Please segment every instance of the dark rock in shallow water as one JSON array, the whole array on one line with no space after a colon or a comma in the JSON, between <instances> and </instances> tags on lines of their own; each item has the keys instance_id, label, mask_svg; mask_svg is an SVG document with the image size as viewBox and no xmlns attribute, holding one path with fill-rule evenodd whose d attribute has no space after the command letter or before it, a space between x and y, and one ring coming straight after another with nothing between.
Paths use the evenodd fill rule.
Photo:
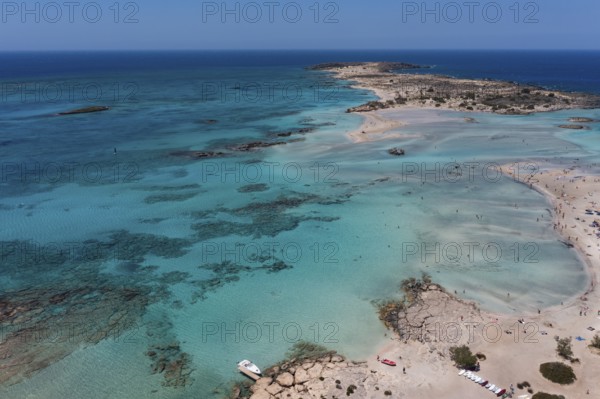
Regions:
<instances>
[{"instance_id":1,"label":"dark rock in shallow water","mask_svg":"<svg viewBox=\"0 0 600 399\"><path fill-rule=\"evenodd\" d=\"M133 273L137 272L140 268L142 266L138 263L132 262L123 262L117 265L117 270L121 272L128 273Z\"/></svg>"},{"instance_id":2,"label":"dark rock in shallow water","mask_svg":"<svg viewBox=\"0 0 600 399\"><path fill-rule=\"evenodd\" d=\"M569 118L569 122L578 123L589 123L598 122L600 121L595 119L584 117L571 117L573 118Z\"/></svg>"},{"instance_id":3,"label":"dark rock in shallow water","mask_svg":"<svg viewBox=\"0 0 600 399\"><path fill-rule=\"evenodd\" d=\"M558 127L563 129L580 130L585 130L589 129L585 126L581 125L561 125Z\"/></svg>"},{"instance_id":4,"label":"dark rock in shallow water","mask_svg":"<svg viewBox=\"0 0 600 399\"><path fill-rule=\"evenodd\" d=\"M170 155L180 157L186 157L196 159L212 158L224 156L228 154L222 152L204 151L177 151L169 153Z\"/></svg>"},{"instance_id":5,"label":"dark rock in shallow water","mask_svg":"<svg viewBox=\"0 0 600 399\"><path fill-rule=\"evenodd\" d=\"M246 185L237 189L238 192L243 193L263 192L269 190L269 189L268 185L264 184L253 184L249 185Z\"/></svg>"},{"instance_id":6,"label":"dark rock in shallow water","mask_svg":"<svg viewBox=\"0 0 600 399\"><path fill-rule=\"evenodd\" d=\"M405 150L401 148L399 148L395 147L397 148L393 148L389 150L388 149L388 153L391 155L398 156L404 156L405 154Z\"/></svg>"},{"instance_id":7,"label":"dark rock in shallow water","mask_svg":"<svg viewBox=\"0 0 600 399\"><path fill-rule=\"evenodd\" d=\"M145 198L144 201L147 204L153 204L161 202L180 202L185 201L194 197L198 194L196 191L192 193L169 193L152 195Z\"/></svg>"},{"instance_id":8,"label":"dark rock in shallow water","mask_svg":"<svg viewBox=\"0 0 600 399\"><path fill-rule=\"evenodd\" d=\"M69 111L61 112L57 114L62 116L66 115L72 115L79 114L92 113L106 111L110 109L109 107L105 106L90 106L92 107L87 107Z\"/></svg>"},{"instance_id":9,"label":"dark rock in shallow water","mask_svg":"<svg viewBox=\"0 0 600 399\"><path fill-rule=\"evenodd\" d=\"M252 143L247 143L238 145L230 148L235 151L247 152L251 151L255 149L272 147L273 146L284 145L288 143L286 142L250 142Z\"/></svg>"},{"instance_id":10,"label":"dark rock in shallow water","mask_svg":"<svg viewBox=\"0 0 600 399\"><path fill-rule=\"evenodd\" d=\"M151 370L152 374L163 374L164 379L162 385L168 387L184 387L192 382L190 375L192 371L191 366L191 357L186 353L181 350L178 340L167 344L158 344L150 346L146 354L152 361Z\"/></svg>"}]
</instances>

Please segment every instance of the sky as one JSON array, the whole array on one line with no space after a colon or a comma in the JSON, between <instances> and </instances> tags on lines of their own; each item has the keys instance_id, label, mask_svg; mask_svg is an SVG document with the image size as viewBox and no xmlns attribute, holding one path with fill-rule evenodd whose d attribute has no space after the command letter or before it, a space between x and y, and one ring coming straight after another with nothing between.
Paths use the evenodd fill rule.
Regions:
<instances>
[{"instance_id":1,"label":"sky","mask_svg":"<svg viewBox=\"0 0 600 399\"><path fill-rule=\"evenodd\" d=\"M600 1L596 0L514 0L478 1L462 0L452 1L354 0L238 1L222 0L216 1L176 0L172 3L162 0L114 1L20 0L16 1L0 1L0 51L61 50L96 50L275 49L600 49Z\"/></svg>"}]
</instances>

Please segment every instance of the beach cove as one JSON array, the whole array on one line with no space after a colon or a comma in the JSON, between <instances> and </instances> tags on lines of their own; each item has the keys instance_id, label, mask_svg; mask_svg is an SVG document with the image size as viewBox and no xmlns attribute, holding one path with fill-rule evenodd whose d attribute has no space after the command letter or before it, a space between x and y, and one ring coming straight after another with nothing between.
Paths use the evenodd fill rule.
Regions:
<instances>
[{"instance_id":1,"label":"beach cove","mask_svg":"<svg viewBox=\"0 0 600 399\"><path fill-rule=\"evenodd\" d=\"M463 301L455 289L454 294L436 285L424 285L405 311L383 304L379 314L394 334L390 341L365 362L349 362L326 355L315 362L292 360L284 372L277 367L269 370L253 389L255 398L282 397L334 397L348 387L349 396L356 391L358 396L368 398L403 397L480 397L485 394L479 385L463 381L449 358L449 346L467 345L476 353L484 353L481 374L494 381L497 387L514 388L518 383L528 381L526 387L518 387L516 395L523 398L533 396L525 390L528 385L536 388L530 392L548 392L570 398L585 398L595 394L594 376L600 371L599 350L586 347L600 326L600 298L596 288L600 262L600 213L598 209L600 194L600 167L593 156L568 160L561 157L548 157L524 158L511 163L487 165L520 184L542 194L551 205L546 215L537 215L536 220L551 217L553 230L559 233L565 245L577 250L579 261L585 265L589 279L585 290L558 305L538 308L536 312L520 309L513 313L483 311L476 301ZM348 112L365 112L362 127L347 134L348 138L358 144L371 141L386 142L391 146L407 142L409 155L415 137L413 126L430 122L441 114L429 112L430 120L423 116L424 108L459 107L457 101L434 101L421 107L394 101L400 93L380 88L382 82L399 82L401 88L411 87L413 91L427 91L427 77L415 87L413 75L405 83L402 76L388 81L389 76L379 78L374 74L383 70L378 64L332 65L320 69L334 69L338 78L359 81L356 87L372 90L386 106L371 102L366 106L353 108ZM545 380L537 370L540 363L560 359L556 354L556 337L578 337L575 348L577 383L564 387ZM471 162L467 166L457 163L449 170L416 164L401 167L403 173L425 184L468 174L473 179L480 162ZM403 371L382 365L379 361L383 357L396 360ZM598 120L593 118L571 117L567 121L587 124ZM468 123L478 123L485 115L477 113L464 119ZM318 379L305 377L304 369L313 374L318 365ZM287 381L280 376L287 373L297 375ZM395 106L402 109L380 111L376 110ZM507 292L506 300L510 302L511 292ZM554 125L559 129L573 126ZM437 90L430 89L432 98ZM532 139L524 136L523 143ZM576 129L590 129L583 125Z\"/></svg>"}]
</instances>

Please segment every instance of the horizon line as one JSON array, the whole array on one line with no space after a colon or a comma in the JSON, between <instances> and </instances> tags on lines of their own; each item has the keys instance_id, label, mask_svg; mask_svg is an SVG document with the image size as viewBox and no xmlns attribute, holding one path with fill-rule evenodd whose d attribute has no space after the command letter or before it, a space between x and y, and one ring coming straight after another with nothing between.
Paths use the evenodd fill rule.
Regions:
<instances>
[{"instance_id":1,"label":"horizon line","mask_svg":"<svg viewBox=\"0 0 600 399\"><path fill-rule=\"evenodd\" d=\"M196 49L192 48L186 49L174 49L159 48L155 49L36 49L14 50L4 50L0 49L0 53L42 53L75 52L223 52L230 51L261 52L268 51L283 52L306 51L338 52L351 51L441 51L445 52L456 51L533 51L537 52L544 51L593 51L600 52L600 48L596 49L590 48L579 48L581 49L567 48L550 49L540 48L521 48L517 49L505 48L496 48L492 49L486 48L457 48L449 49L429 48L425 49L417 48L408 48L402 49L384 48L368 49L364 48L348 49L326 49L310 48L288 49L281 48L271 49L265 48L245 49L239 48L231 49L227 48L219 49Z\"/></svg>"}]
</instances>

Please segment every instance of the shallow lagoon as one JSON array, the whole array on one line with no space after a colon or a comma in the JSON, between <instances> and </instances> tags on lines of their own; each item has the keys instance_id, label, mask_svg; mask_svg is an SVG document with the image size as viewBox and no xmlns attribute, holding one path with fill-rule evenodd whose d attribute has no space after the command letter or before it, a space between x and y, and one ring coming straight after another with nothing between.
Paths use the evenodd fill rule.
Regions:
<instances>
[{"instance_id":1,"label":"shallow lagoon","mask_svg":"<svg viewBox=\"0 0 600 399\"><path fill-rule=\"evenodd\" d=\"M342 112L350 105L369 100L370 94L350 89L324 75L293 68L273 68L267 76L256 70L236 71L236 82L276 81L294 83L310 94L324 82L336 101L322 101L308 95L293 101L224 101L220 96L201 102L202 80L213 82L228 72L188 72L180 77L169 75L136 77L140 90L132 104L114 103L111 112L68 119L46 116L73 104L30 105L20 114L2 113L5 146L0 147L3 158L20 165L77 162L73 176L56 181L35 169L25 181L20 174L3 175L1 241L32 240L39 250L35 262L19 253L7 255L2 261L25 267L2 276L3 290L42 288L69 277L69 287L77 287L76 268L106 275L106 281L140 285L160 293L160 298L148 304L135 326L94 345L86 345L23 382L4 389L3 396L35 398L182 397L208 397L222 393L237 374L233 364L244 356L263 366L275 362L300 338L322 344L356 359L364 358L383 342L385 331L376 316L375 303L397 295L400 280L427 272L438 282L492 311L521 312L554 305L584 290L588 280L583 265L552 229L550 206L539 193L498 174L495 166L523 159L535 166L536 159L560 162L597 155L596 130L572 132L556 128L570 116L598 116L598 111L572 111L523 117L471 114L431 110L405 110L395 116L409 124L397 130L419 138L397 139L354 144L345 135L359 126L360 117ZM184 389L162 387L163 375L150 373L152 361L144 354L150 346L175 341L190 355L193 384ZM48 261L53 248L72 248L72 242L85 251L102 244L101 256L93 259L80 253L59 262ZM235 152L230 149L240 142L301 139L255 152ZM227 151L228 157L197 160L169 154L185 149ZM386 153L393 146L405 147L407 155L398 159ZM100 166L102 179L81 167L91 162ZM102 77L108 86L115 76ZM23 278L25 271L38 278Z\"/></svg>"}]
</instances>

